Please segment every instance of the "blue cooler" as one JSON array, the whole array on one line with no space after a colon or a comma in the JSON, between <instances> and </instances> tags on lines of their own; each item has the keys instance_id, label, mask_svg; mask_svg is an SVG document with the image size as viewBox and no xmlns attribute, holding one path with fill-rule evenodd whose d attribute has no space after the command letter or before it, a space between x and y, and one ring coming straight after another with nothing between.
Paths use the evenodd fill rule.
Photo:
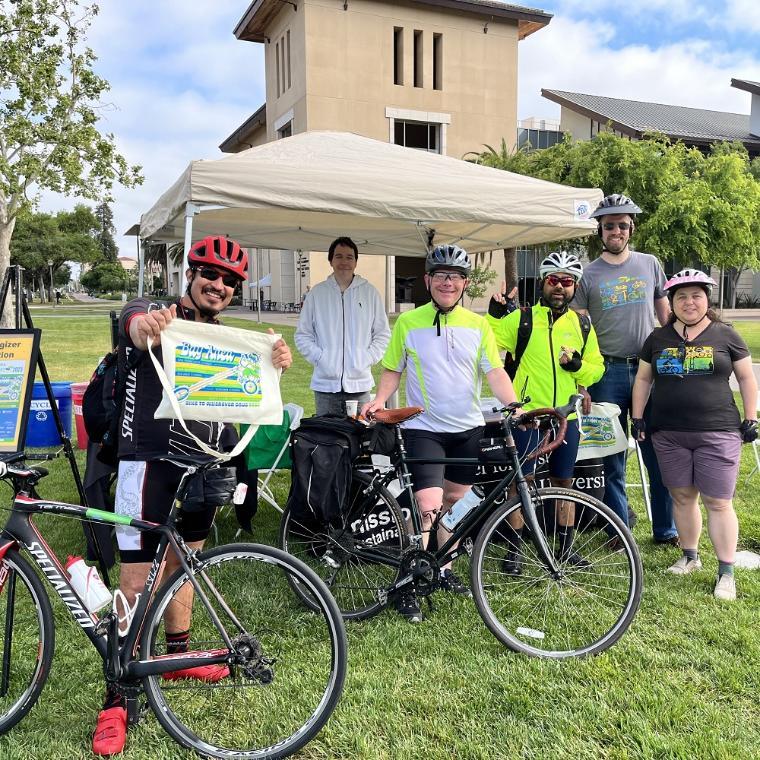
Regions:
<instances>
[{"instance_id":1,"label":"blue cooler","mask_svg":"<svg viewBox=\"0 0 760 760\"><path fill-rule=\"evenodd\" d=\"M51 447L58 446L61 442L49 402L44 383L35 381L27 424L26 447ZM51 385L67 437L71 437L72 415L71 382L55 382Z\"/></svg>"}]
</instances>

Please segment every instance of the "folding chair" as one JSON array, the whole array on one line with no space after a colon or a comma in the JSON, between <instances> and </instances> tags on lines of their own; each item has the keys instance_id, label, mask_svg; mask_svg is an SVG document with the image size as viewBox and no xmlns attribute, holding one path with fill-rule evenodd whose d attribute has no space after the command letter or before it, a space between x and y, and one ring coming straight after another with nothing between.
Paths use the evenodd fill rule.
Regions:
<instances>
[{"instance_id":1,"label":"folding chair","mask_svg":"<svg viewBox=\"0 0 760 760\"><path fill-rule=\"evenodd\" d=\"M626 482L626 488L637 487L641 487L648 517L651 524L652 518L652 513L650 495L650 491L648 482L646 469L640 447L637 441L633 438L629 436L628 443L628 457L631 451L635 449L640 477L640 483L630 483Z\"/></svg>"},{"instance_id":2,"label":"folding chair","mask_svg":"<svg viewBox=\"0 0 760 760\"><path fill-rule=\"evenodd\" d=\"M284 407L283 426L260 426L246 449L245 454L249 470L258 470L258 497L272 506L282 514L283 510L277 502L270 486L270 482L276 471L290 468L290 459L288 453L291 432L299 427L305 409L292 403L286 403ZM274 452L271 445L276 442L272 435L279 433L281 438L281 444ZM266 440L266 446L260 445ZM286 423L286 414L289 421Z\"/></svg>"}]
</instances>

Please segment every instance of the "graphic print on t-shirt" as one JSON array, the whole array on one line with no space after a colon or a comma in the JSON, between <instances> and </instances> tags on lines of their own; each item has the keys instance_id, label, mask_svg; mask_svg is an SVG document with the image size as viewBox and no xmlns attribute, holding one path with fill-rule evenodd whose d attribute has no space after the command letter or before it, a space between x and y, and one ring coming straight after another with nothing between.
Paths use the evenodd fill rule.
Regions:
<instances>
[{"instance_id":1,"label":"graphic print on t-shirt","mask_svg":"<svg viewBox=\"0 0 760 760\"><path fill-rule=\"evenodd\" d=\"M646 281L639 277L621 276L616 279L600 283L599 287L603 310L634 304L646 302L647 298Z\"/></svg>"},{"instance_id":2,"label":"graphic print on t-shirt","mask_svg":"<svg viewBox=\"0 0 760 760\"><path fill-rule=\"evenodd\" d=\"M686 346L682 346L663 349L656 361L656 370L658 375L709 375L714 373L713 346Z\"/></svg>"}]
</instances>

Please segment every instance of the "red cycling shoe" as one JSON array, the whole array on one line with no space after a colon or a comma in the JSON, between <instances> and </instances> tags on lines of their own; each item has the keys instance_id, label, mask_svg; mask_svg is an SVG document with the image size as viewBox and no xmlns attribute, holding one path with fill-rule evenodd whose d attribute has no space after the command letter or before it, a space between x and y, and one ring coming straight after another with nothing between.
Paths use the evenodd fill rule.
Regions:
<instances>
[{"instance_id":1,"label":"red cycling shoe","mask_svg":"<svg viewBox=\"0 0 760 760\"><path fill-rule=\"evenodd\" d=\"M210 683L215 683L222 680L230 675L230 671L228 666L223 664L210 664L172 671L162 674L163 680L171 680L190 679Z\"/></svg>"},{"instance_id":2,"label":"red cycling shoe","mask_svg":"<svg viewBox=\"0 0 760 760\"><path fill-rule=\"evenodd\" d=\"M101 711L98 716L96 728L93 736L92 747L93 753L100 756L110 756L123 752L126 743L127 721L127 711L124 707L115 706Z\"/></svg>"}]
</instances>

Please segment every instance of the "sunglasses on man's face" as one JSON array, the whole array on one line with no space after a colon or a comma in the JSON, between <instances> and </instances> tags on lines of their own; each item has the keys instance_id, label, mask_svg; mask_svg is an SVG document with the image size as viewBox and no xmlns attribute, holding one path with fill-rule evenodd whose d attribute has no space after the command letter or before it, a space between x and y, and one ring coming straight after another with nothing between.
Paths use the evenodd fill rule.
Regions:
<instances>
[{"instance_id":1,"label":"sunglasses on man's face","mask_svg":"<svg viewBox=\"0 0 760 760\"><path fill-rule=\"evenodd\" d=\"M224 285L231 288L235 288L240 280L235 275L223 273L211 267L200 267L195 271L198 271L201 277L209 281L213 282L221 277Z\"/></svg>"},{"instance_id":2,"label":"sunglasses on man's face","mask_svg":"<svg viewBox=\"0 0 760 760\"><path fill-rule=\"evenodd\" d=\"M622 231L628 231L631 227L631 223L627 222L608 222L601 225L605 231L611 231L617 228Z\"/></svg>"},{"instance_id":3,"label":"sunglasses on man's face","mask_svg":"<svg viewBox=\"0 0 760 760\"><path fill-rule=\"evenodd\" d=\"M566 288L575 285L575 279L570 276L566 276L562 277L555 275L551 274L546 276L546 281L551 287L555 287L559 284Z\"/></svg>"}]
</instances>

